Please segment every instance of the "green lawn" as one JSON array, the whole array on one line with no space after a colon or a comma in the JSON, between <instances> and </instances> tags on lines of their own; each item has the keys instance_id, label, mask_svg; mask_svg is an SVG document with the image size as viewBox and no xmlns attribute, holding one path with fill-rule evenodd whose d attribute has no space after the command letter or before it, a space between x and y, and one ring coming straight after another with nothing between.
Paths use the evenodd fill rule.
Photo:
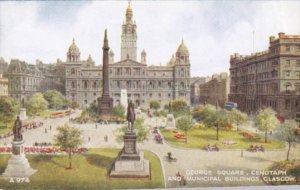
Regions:
<instances>
[{"instance_id":1,"label":"green lawn","mask_svg":"<svg viewBox=\"0 0 300 190\"><path fill-rule=\"evenodd\" d=\"M14 183L13 184L3 180L0 180L0 188L9 189L37 189L41 190L44 189L48 190L53 189L76 189L80 190L87 189L112 189L143 188L164 188L164 181L162 173L162 169L158 157L149 151L145 151L145 158L151 161L151 180L147 179L112 179L108 178L107 173L117 155L120 150L114 149L92 149L85 155L78 155L73 157L73 162L72 162L74 169L70 170L65 169L68 165L68 156L30 155L27 156L31 165L31 167L38 170L34 175L30 177L30 183L24 183L20 184ZM0 173L4 172L5 167L9 158L9 155L0 155Z\"/></svg>"},{"instance_id":2,"label":"green lawn","mask_svg":"<svg viewBox=\"0 0 300 190\"><path fill-rule=\"evenodd\" d=\"M10 133L8 132L12 132L12 130L14 122L11 122L6 125L4 122L3 124L0 120L0 135Z\"/></svg>"},{"instance_id":3,"label":"green lawn","mask_svg":"<svg viewBox=\"0 0 300 190\"><path fill-rule=\"evenodd\" d=\"M251 145L263 145L267 149L277 149L282 148L285 146L283 142L268 139L268 143L264 143L264 137L256 134L255 135L257 139L256 141L251 141L247 139L241 135L236 131L228 130L219 130L219 141L216 140L216 130L211 128L206 128L204 129L192 129L188 131L188 143L185 143L184 140L179 140L175 138L171 130L162 129L161 132L163 134L164 138L167 142L171 144L179 147L196 148L203 148L209 144L214 145L212 144L216 144L222 149L247 149ZM225 145L221 143L226 140L232 140L238 143L234 145ZM250 133L253 134L255 133Z\"/></svg>"}]
</instances>

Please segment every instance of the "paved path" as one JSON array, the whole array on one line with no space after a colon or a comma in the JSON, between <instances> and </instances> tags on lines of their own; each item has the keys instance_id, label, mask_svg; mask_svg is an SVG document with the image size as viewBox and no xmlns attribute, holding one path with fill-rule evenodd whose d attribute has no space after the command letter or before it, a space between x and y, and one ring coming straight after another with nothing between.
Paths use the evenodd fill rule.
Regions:
<instances>
[{"instance_id":1,"label":"paved path","mask_svg":"<svg viewBox=\"0 0 300 190\"><path fill-rule=\"evenodd\" d=\"M138 145L139 148L145 150L149 150L158 155L161 160L167 187L178 187L178 182L173 180L177 172L179 172L187 178L188 176L187 187L194 187L217 186L262 185L264 184L260 181L226 181L205 181L203 178L192 181L198 177L203 177L206 175L190 175L190 173L196 171L200 172L206 171L216 174L217 170L225 170L225 172L240 170L246 173L242 176L250 175L252 170L263 170L275 161L284 160L286 156L286 150L271 151L267 151L263 153L257 153L243 152L243 157L241 157L241 151L233 150L214 152L208 152L196 149L176 148L164 142L164 144L158 144L156 143L152 134L150 134L148 141ZM118 143L115 141L114 132L117 128L122 127L122 125L112 124L107 125L93 124L71 124L79 127L83 129L84 147L93 148L120 148L124 145ZM51 142L56 132L56 127L68 122L70 117L75 117L81 113L77 111L69 117L65 117L56 119L50 119L44 120L44 126L40 128L29 130L24 133L25 146L31 146L35 142ZM145 118L145 124L149 127L161 126L165 124L165 119L148 118L144 113L139 116ZM291 151L290 159L300 159L300 147L299 145ZM167 152L172 152L173 156L177 158L177 162L169 162L164 160L164 158L167 154ZM0 140L0 145L3 145L4 141L7 143L12 141L12 137ZM106 134L108 137L108 142L103 141ZM48 129L52 124L52 130ZM47 128L47 133L45 133L45 128ZM223 179L222 175L218 176Z\"/></svg>"}]
</instances>

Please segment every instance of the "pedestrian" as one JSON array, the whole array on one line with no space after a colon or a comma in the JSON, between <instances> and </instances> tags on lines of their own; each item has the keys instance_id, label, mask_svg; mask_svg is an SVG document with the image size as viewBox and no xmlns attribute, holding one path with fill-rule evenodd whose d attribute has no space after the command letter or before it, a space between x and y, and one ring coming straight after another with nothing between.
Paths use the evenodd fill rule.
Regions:
<instances>
[{"instance_id":1,"label":"pedestrian","mask_svg":"<svg viewBox=\"0 0 300 190\"><path fill-rule=\"evenodd\" d=\"M52 130L52 125L50 125L50 130Z\"/></svg>"},{"instance_id":2,"label":"pedestrian","mask_svg":"<svg viewBox=\"0 0 300 190\"><path fill-rule=\"evenodd\" d=\"M241 150L241 157L243 157L243 150Z\"/></svg>"},{"instance_id":3,"label":"pedestrian","mask_svg":"<svg viewBox=\"0 0 300 190\"><path fill-rule=\"evenodd\" d=\"M47 133L47 128L45 128L45 133Z\"/></svg>"},{"instance_id":4,"label":"pedestrian","mask_svg":"<svg viewBox=\"0 0 300 190\"><path fill-rule=\"evenodd\" d=\"M106 134L104 137L105 142L109 141L108 140L108 136Z\"/></svg>"},{"instance_id":5,"label":"pedestrian","mask_svg":"<svg viewBox=\"0 0 300 190\"><path fill-rule=\"evenodd\" d=\"M95 126L96 130L97 128L97 123Z\"/></svg>"},{"instance_id":6,"label":"pedestrian","mask_svg":"<svg viewBox=\"0 0 300 190\"><path fill-rule=\"evenodd\" d=\"M89 136L88 139L89 143L91 139Z\"/></svg>"}]
</instances>

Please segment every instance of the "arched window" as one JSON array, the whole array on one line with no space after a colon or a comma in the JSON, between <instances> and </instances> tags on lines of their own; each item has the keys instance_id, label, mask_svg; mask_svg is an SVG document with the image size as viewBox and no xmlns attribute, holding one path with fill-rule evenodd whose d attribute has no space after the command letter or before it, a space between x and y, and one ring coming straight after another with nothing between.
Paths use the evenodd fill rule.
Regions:
<instances>
[{"instance_id":1,"label":"arched window","mask_svg":"<svg viewBox=\"0 0 300 190\"><path fill-rule=\"evenodd\" d=\"M182 89L183 91L184 87L184 82L181 82L180 85L180 89Z\"/></svg>"},{"instance_id":2,"label":"arched window","mask_svg":"<svg viewBox=\"0 0 300 190\"><path fill-rule=\"evenodd\" d=\"M75 68L72 68L71 71L71 75L75 75L76 73L76 72Z\"/></svg>"},{"instance_id":3,"label":"arched window","mask_svg":"<svg viewBox=\"0 0 300 190\"><path fill-rule=\"evenodd\" d=\"M75 82L73 80L71 83L71 88L75 88Z\"/></svg>"},{"instance_id":4,"label":"arched window","mask_svg":"<svg viewBox=\"0 0 300 190\"><path fill-rule=\"evenodd\" d=\"M285 84L286 92L289 93L291 89L292 85L290 82L286 82Z\"/></svg>"},{"instance_id":5,"label":"arched window","mask_svg":"<svg viewBox=\"0 0 300 190\"><path fill-rule=\"evenodd\" d=\"M82 82L85 84L83 85L85 90L86 89L88 88L88 82L86 81Z\"/></svg>"}]
</instances>

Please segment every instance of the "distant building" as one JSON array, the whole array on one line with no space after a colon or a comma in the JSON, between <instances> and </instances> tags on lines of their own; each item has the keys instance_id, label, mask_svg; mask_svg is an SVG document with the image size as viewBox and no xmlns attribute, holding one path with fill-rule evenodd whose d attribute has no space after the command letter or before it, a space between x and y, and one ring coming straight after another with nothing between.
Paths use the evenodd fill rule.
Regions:
<instances>
[{"instance_id":1,"label":"distant building","mask_svg":"<svg viewBox=\"0 0 300 190\"><path fill-rule=\"evenodd\" d=\"M229 101L228 100L229 86L229 78L227 73L222 73L218 74L215 74L211 76L208 80L206 79L205 83L199 85L199 89L200 93L199 102L202 104L210 104L214 105L218 104L220 107L224 107L225 102Z\"/></svg>"},{"instance_id":2,"label":"distant building","mask_svg":"<svg viewBox=\"0 0 300 190\"><path fill-rule=\"evenodd\" d=\"M8 67L8 63L6 62L5 61L1 56L0 59L0 74L2 74L6 72Z\"/></svg>"},{"instance_id":3,"label":"distant building","mask_svg":"<svg viewBox=\"0 0 300 190\"><path fill-rule=\"evenodd\" d=\"M163 104L167 104L171 100L181 97L190 105L190 68L189 51L183 40L177 49L176 53L166 65L156 66L149 66L147 62L147 54L145 50L141 51L140 61L137 60L137 36L136 23L132 20L133 13L132 8L128 4L125 21L122 26L121 43L121 60L115 62L114 57L114 52L110 49L109 56L109 67L110 95L114 101L114 105L119 105L121 100L121 89L127 89L127 93L128 99L132 100L135 105L147 107L150 99L155 99ZM66 80L65 84L66 96L84 107L97 100L102 94L102 65L96 66L91 57L86 60L80 59L80 51L74 40L67 51L67 61L65 64Z\"/></svg>"},{"instance_id":4,"label":"distant building","mask_svg":"<svg viewBox=\"0 0 300 190\"><path fill-rule=\"evenodd\" d=\"M230 101L238 103L238 108L249 113L253 113L263 107L271 107L281 115L287 118L291 118L295 117L297 113L300 113L300 35L285 35L285 33L279 33L277 39L272 35L269 40L270 45L268 50L250 55L243 56L238 54L231 55L230 62L230 73L231 79L229 99Z\"/></svg>"},{"instance_id":5,"label":"distant building","mask_svg":"<svg viewBox=\"0 0 300 190\"><path fill-rule=\"evenodd\" d=\"M0 97L7 96L8 96L8 79L2 77L4 76L1 74L0 75Z\"/></svg>"},{"instance_id":6,"label":"distant building","mask_svg":"<svg viewBox=\"0 0 300 190\"><path fill-rule=\"evenodd\" d=\"M44 64L38 60L35 65L26 63L25 61L21 61L17 59L12 59L4 75L9 80L8 86L8 90L9 96L20 102L23 105L34 93L39 92L43 92L47 90L56 90L60 91L64 94L64 75L62 75L63 71L60 71L60 69L65 69L60 67L59 63L55 64Z\"/></svg>"},{"instance_id":7,"label":"distant building","mask_svg":"<svg viewBox=\"0 0 300 190\"><path fill-rule=\"evenodd\" d=\"M190 90L191 88L191 103L192 105L196 105L200 103L200 90L199 85L203 84L204 82L205 84L206 78L204 77L192 77L190 80L191 85Z\"/></svg>"}]
</instances>

